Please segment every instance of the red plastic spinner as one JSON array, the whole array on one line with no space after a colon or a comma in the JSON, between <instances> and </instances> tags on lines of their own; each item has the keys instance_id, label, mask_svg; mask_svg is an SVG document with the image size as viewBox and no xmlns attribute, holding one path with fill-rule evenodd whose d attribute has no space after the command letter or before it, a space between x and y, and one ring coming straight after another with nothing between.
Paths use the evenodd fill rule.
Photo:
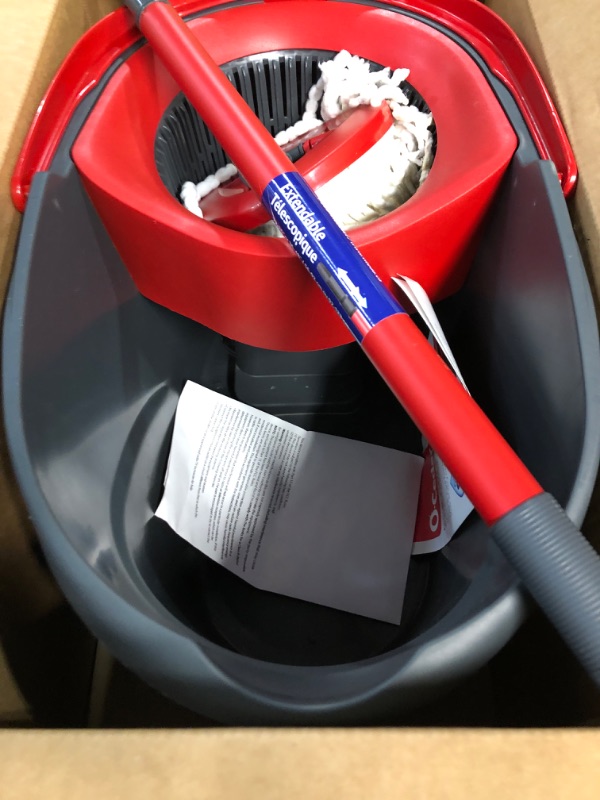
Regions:
<instances>
[{"instance_id":1,"label":"red plastic spinner","mask_svg":"<svg viewBox=\"0 0 600 800\"><path fill-rule=\"evenodd\" d=\"M345 113L324 124L314 131L290 143L284 150L289 150L300 144L305 152L295 166L314 191L348 167L376 144L380 137L389 130L393 122L391 110L386 103L379 107L362 106ZM250 230L270 220L270 215L258 196L240 177L206 195L200 204L204 219L238 230Z\"/></svg>"}]
</instances>

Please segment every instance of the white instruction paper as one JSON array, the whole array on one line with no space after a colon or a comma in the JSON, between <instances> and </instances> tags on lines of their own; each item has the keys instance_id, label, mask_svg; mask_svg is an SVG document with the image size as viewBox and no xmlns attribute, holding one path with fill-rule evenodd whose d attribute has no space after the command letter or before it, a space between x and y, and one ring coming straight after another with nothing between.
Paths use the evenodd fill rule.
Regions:
<instances>
[{"instance_id":1,"label":"white instruction paper","mask_svg":"<svg viewBox=\"0 0 600 800\"><path fill-rule=\"evenodd\" d=\"M189 543L256 587L395 624L400 622L408 566L412 548L423 461L419 456L344 438L310 432L193 383L187 382L178 404L163 496L156 513Z\"/></svg>"},{"instance_id":2,"label":"white instruction paper","mask_svg":"<svg viewBox=\"0 0 600 800\"><path fill-rule=\"evenodd\" d=\"M442 549L452 538L460 526L473 510L473 505L460 486L431 447L424 440L424 462L413 548L413 555L432 553ZM404 293L428 327L433 344L443 356L468 393L468 390L435 311L423 287L416 281L406 276L399 275L392 279Z\"/></svg>"}]
</instances>

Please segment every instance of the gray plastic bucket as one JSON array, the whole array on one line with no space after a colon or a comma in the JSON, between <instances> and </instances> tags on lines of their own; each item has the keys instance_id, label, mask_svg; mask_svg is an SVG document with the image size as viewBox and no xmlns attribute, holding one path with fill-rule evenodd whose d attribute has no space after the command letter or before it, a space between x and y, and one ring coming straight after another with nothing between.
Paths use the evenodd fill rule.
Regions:
<instances>
[{"instance_id":1,"label":"gray plastic bucket","mask_svg":"<svg viewBox=\"0 0 600 800\"><path fill-rule=\"evenodd\" d=\"M15 472L51 568L76 611L112 653L155 688L188 708L225 723L327 724L373 722L400 717L484 665L515 634L528 605L515 577L474 513L442 553L412 559L402 625L393 626L256 590L207 560L151 515L159 500L178 394L188 379L260 406L265 405L261 374L279 386L280 404L267 409L306 426L412 451L420 449L420 436L354 345L313 354L282 354L243 347L140 296L86 196L68 151L93 99L91 95L80 108L49 171L35 177L27 205L4 319L3 368L5 421ZM440 305L439 313L469 387L535 475L580 525L594 484L600 449L600 360L596 322L589 286L553 165L539 160L509 94L490 78L522 140L487 223L468 282L458 295ZM313 397L295 399L292 385L295 375L309 376Z\"/></svg>"}]
</instances>

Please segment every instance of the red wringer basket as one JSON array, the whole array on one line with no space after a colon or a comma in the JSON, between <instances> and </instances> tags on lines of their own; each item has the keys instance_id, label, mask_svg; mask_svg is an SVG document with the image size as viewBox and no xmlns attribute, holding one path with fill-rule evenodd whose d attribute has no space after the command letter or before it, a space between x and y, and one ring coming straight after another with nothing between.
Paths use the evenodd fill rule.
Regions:
<instances>
[{"instance_id":1,"label":"red wringer basket","mask_svg":"<svg viewBox=\"0 0 600 800\"><path fill-rule=\"evenodd\" d=\"M209 44L211 55L229 73L258 115L272 128L285 117L285 108L299 112L320 61L344 48L376 64L410 69L409 83L432 111L438 145L430 174L414 196L397 210L354 231L350 236L387 286L399 271L420 282L434 301L458 290L468 269L478 230L516 146L516 136L499 102L474 62L461 47L429 25L390 10L358 4L310 2L273 2L210 10L189 21L190 29ZM236 340L266 348L285 350L319 349L347 342L351 337L307 275L301 271L285 243L194 218L174 196L199 160L209 164L217 149L204 130L197 135L194 114L149 47L141 47L115 75L85 123L72 152L89 193L138 288L145 296ZM169 159L179 165L179 177L168 173L164 162Z\"/></svg>"}]
</instances>

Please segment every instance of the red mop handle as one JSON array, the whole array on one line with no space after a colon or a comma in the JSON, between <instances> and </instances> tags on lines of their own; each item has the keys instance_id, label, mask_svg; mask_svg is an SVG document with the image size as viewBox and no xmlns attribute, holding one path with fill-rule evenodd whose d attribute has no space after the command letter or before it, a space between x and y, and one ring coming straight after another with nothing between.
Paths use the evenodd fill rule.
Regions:
<instances>
[{"instance_id":1,"label":"red mop handle","mask_svg":"<svg viewBox=\"0 0 600 800\"><path fill-rule=\"evenodd\" d=\"M289 241L356 337L370 359L472 501L526 585L585 666L600 685L600 559L555 501L542 488L428 343L411 320L305 184L280 148L167 0L125 0L146 38L253 189L258 193Z\"/></svg>"},{"instance_id":2,"label":"red mop handle","mask_svg":"<svg viewBox=\"0 0 600 800\"><path fill-rule=\"evenodd\" d=\"M521 503L541 493L542 488L420 331L408 314L396 314L381 321L366 334L362 342L362 348L425 437L457 480L486 523L491 525Z\"/></svg>"}]
</instances>

